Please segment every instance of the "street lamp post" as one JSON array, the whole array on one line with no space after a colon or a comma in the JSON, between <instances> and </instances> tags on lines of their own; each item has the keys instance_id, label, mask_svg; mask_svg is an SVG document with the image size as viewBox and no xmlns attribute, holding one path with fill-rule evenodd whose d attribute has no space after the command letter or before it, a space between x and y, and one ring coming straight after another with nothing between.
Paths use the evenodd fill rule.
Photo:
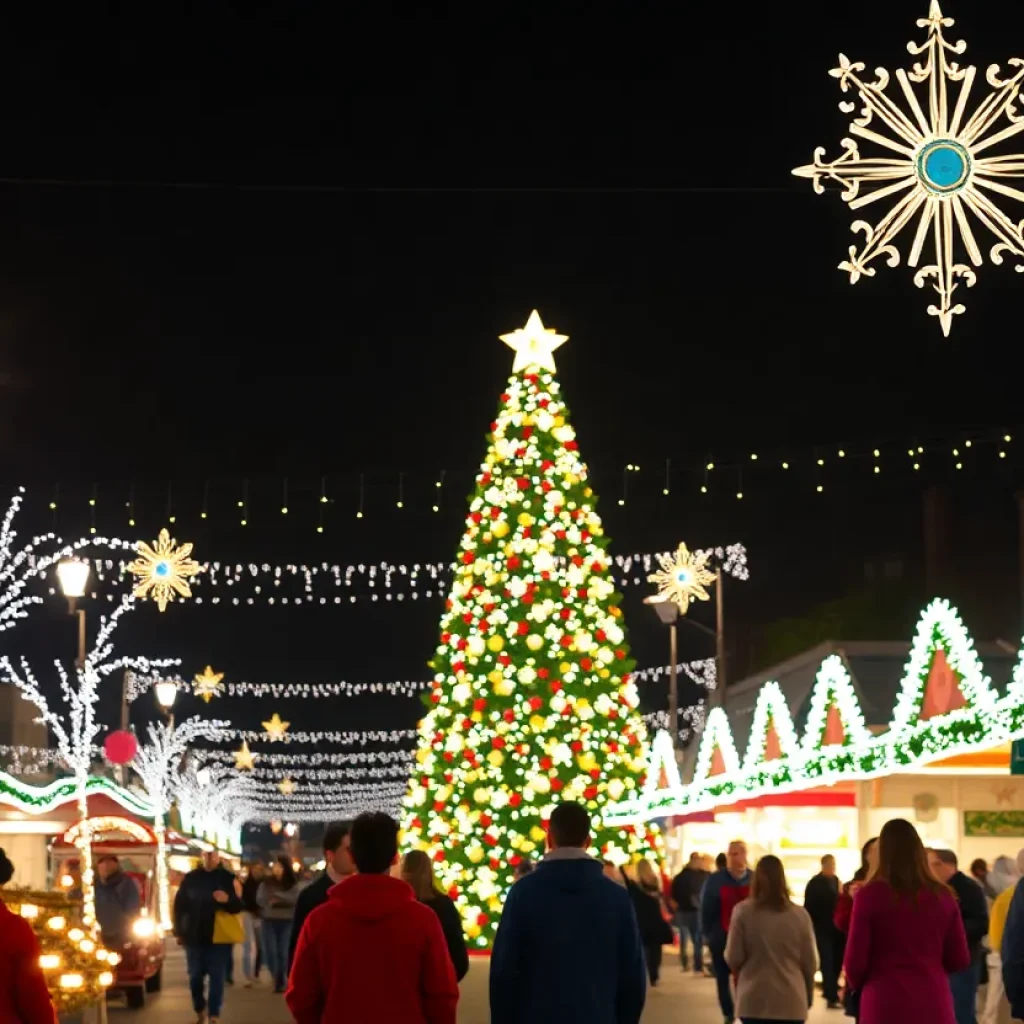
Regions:
<instances>
[{"instance_id":1,"label":"street lamp post","mask_svg":"<svg viewBox=\"0 0 1024 1024\"><path fill-rule=\"evenodd\" d=\"M174 722L173 709L178 690L177 683L172 680L160 680L154 686L154 691L159 708L168 721L170 728L173 729Z\"/></svg>"},{"instance_id":2,"label":"street lamp post","mask_svg":"<svg viewBox=\"0 0 1024 1024\"><path fill-rule=\"evenodd\" d=\"M87 562L76 559L65 559L58 563L56 572L61 589L68 601L69 613L77 618L78 626L78 641L76 667L80 670L84 668L86 656L86 614L84 609L78 607L77 601L85 595L91 568Z\"/></svg>"},{"instance_id":3,"label":"street lamp post","mask_svg":"<svg viewBox=\"0 0 1024 1024\"><path fill-rule=\"evenodd\" d=\"M679 730L678 725L678 665L677 642L677 622L680 611L678 605L673 601L659 595L645 597L645 603L652 606L662 623L669 626L670 634L670 655L669 674L670 678L669 701L669 728L674 748L678 743Z\"/></svg>"}]
</instances>

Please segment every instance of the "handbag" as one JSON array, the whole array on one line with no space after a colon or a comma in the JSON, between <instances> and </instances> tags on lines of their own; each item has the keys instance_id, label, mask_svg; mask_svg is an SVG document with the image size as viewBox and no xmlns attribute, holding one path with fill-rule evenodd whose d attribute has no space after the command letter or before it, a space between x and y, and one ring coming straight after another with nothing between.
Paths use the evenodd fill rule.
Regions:
<instances>
[{"instance_id":1,"label":"handbag","mask_svg":"<svg viewBox=\"0 0 1024 1024\"><path fill-rule=\"evenodd\" d=\"M858 1020L860 1014L860 991L851 991L847 989L844 995L843 1006L845 1016L851 1017Z\"/></svg>"},{"instance_id":2,"label":"handbag","mask_svg":"<svg viewBox=\"0 0 1024 1024\"><path fill-rule=\"evenodd\" d=\"M240 914L234 914L221 910L217 910L215 916L212 943L218 945L228 944L229 945L244 943L244 929Z\"/></svg>"}]
</instances>

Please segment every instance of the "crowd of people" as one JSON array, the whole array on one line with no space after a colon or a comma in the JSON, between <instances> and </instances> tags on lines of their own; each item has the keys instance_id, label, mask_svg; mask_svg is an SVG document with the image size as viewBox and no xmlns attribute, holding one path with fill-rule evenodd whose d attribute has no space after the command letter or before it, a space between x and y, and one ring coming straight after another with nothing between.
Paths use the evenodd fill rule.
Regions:
<instances>
[{"instance_id":1,"label":"crowd of people","mask_svg":"<svg viewBox=\"0 0 1024 1024\"><path fill-rule=\"evenodd\" d=\"M639 1024L649 989L659 982L663 949L678 938L681 969L704 977L707 952L723 1018L729 1024L796 1024L807 1020L819 971L825 1005L865 1024L1008 1024L1024 1020L1024 853L962 870L949 849L926 849L911 822L893 819L861 850L861 867L842 885L830 855L807 885L802 906L793 901L781 860L763 855L751 871L744 842L734 841L713 865L697 853L671 881L645 860L630 869L590 856L591 822L585 807L568 801L553 809L548 828L548 852L537 864L519 865L497 929L490 964L490 1011L493 1024L524 1024L542 1019L591 1024ZM238 879L212 849L181 884L174 903L174 933L184 949L197 1024L217 1024L232 974L234 944L241 945L245 984L254 985L264 964L298 1024L322 1024L339 1020L455 1024L460 983L470 966L457 907L438 887L432 860L420 850L399 857L399 825L386 814L370 813L324 830L324 874L302 886L288 858L279 856L268 873L258 864ZM0 1021L51 1024L55 1018L39 965L39 947L30 926L0 905ZM116 860L106 857L98 863L97 905L103 932L115 933L131 911L132 894ZM13 870L0 850L0 886Z\"/></svg>"}]
</instances>

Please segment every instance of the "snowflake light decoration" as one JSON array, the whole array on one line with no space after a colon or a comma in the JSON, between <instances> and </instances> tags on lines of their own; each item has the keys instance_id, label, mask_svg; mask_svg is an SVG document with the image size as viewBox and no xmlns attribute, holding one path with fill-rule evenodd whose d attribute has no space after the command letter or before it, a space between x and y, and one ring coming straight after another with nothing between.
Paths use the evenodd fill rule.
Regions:
<instances>
[{"instance_id":1,"label":"snowflake light decoration","mask_svg":"<svg viewBox=\"0 0 1024 1024\"><path fill-rule=\"evenodd\" d=\"M871 262L883 256L890 267L898 266L901 256L893 240L920 213L907 265L917 269L930 238L935 260L919 268L913 281L920 289L930 282L939 299L928 308L948 337L954 316L966 311L953 297L961 282L969 288L976 283L975 269L957 260L955 249L962 248L975 268L985 263L969 213L997 239L988 256L998 266L1009 253L1018 259L1017 272L1024 272L1024 220L1017 224L997 206L991 193L1024 202L1024 193L1000 180L1024 177L1024 154L989 155L985 152L1024 130L1024 109L1019 105L1024 63L1019 57L1008 60L1014 76L1003 79L999 64L988 67L987 80L992 89L970 117L965 114L977 71L974 66L962 67L946 58L966 52L966 42L948 43L942 30L953 27L954 20L943 16L938 0L932 0L928 17L916 22L929 36L923 44L908 43L910 54L925 56L908 71L899 68L895 75L906 103L902 106L886 92L891 76L881 67L871 83L860 76L866 67L840 54L838 67L829 71L845 94L855 89L863 105L850 127L851 134L889 151L883 156L861 157L858 141L846 137L840 144L845 153L834 161L826 161L824 148L816 149L813 163L793 170L794 175L811 179L816 193L824 193L823 180L830 179L843 186L842 199L855 211L880 200L895 199L895 205L874 224L858 219L850 228L865 235L862 247L853 246L839 268L849 273L851 283L876 274ZM913 85L927 87L927 116ZM955 104L950 111L949 83L959 83ZM854 114L858 105L848 100L839 104L843 113Z\"/></svg>"},{"instance_id":2,"label":"snowflake light decoration","mask_svg":"<svg viewBox=\"0 0 1024 1024\"><path fill-rule=\"evenodd\" d=\"M182 598L191 598L191 590L187 580L200 572L202 567L190 557L194 546L189 542L178 547L166 529L162 529L155 547L140 541L137 548L139 557L125 568L136 577L135 596L142 598L153 597L161 612L165 611L168 603L174 599L175 594Z\"/></svg>"},{"instance_id":3,"label":"snowflake light decoration","mask_svg":"<svg viewBox=\"0 0 1024 1024\"><path fill-rule=\"evenodd\" d=\"M698 600L709 601L709 595L705 587L717 580L717 575L706 568L711 551L690 552L685 543L681 543L673 555L658 554L657 558L661 567L659 571L650 575L647 580L659 587L658 600L668 600L677 604L681 613L685 614L691 601Z\"/></svg>"},{"instance_id":4,"label":"snowflake light decoration","mask_svg":"<svg viewBox=\"0 0 1024 1024\"><path fill-rule=\"evenodd\" d=\"M204 700L207 704L215 697L219 697L223 690L222 681L225 673L215 673L209 664L202 673L195 676L193 682L193 691L194 695Z\"/></svg>"}]
</instances>

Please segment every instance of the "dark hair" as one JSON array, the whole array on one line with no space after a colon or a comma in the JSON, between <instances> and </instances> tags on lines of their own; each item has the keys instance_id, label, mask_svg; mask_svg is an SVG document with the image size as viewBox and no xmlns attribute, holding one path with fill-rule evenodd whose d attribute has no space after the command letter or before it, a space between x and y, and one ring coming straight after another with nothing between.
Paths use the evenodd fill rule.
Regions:
<instances>
[{"instance_id":1,"label":"dark hair","mask_svg":"<svg viewBox=\"0 0 1024 1024\"><path fill-rule=\"evenodd\" d=\"M14 867L11 861L8 859L4 850L0 847L0 886L4 885L12 879L14 872Z\"/></svg>"},{"instance_id":2,"label":"dark hair","mask_svg":"<svg viewBox=\"0 0 1024 1024\"><path fill-rule=\"evenodd\" d=\"M727 855L724 853L720 853L715 860L715 865L717 870L725 870L727 866Z\"/></svg>"},{"instance_id":3,"label":"dark hair","mask_svg":"<svg viewBox=\"0 0 1024 1024\"><path fill-rule=\"evenodd\" d=\"M355 819L350 831L351 855L360 874L386 874L394 862L398 849L398 839L399 827L395 820L383 812L365 812Z\"/></svg>"},{"instance_id":4,"label":"dark hair","mask_svg":"<svg viewBox=\"0 0 1024 1024\"><path fill-rule=\"evenodd\" d=\"M929 867L925 848L914 826L904 819L892 819L885 824L879 836L879 860L878 869L871 882L886 882L898 896L910 896L916 900L921 893L926 891L936 894L951 892L950 888L935 878Z\"/></svg>"},{"instance_id":5,"label":"dark hair","mask_svg":"<svg viewBox=\"0 0 1024 1024\"><path fill-rule=\"evenodd\" d=\"M971 863L970 870L972 874L988 874L988 863L982 858L977 858Z\"/></svg>"},{"instance_id":6,"label":"dark hair","mask_svg":"<svg viewBox=\"0 0 1024 1024\"><path fill-rule=\"evenodd\" d=\"M282 872L281 884L284 889L291 889L298 883L292 861L287 855L277 855L276 862L282 866L283 874Z\"/></svg>"},{"instance_id":7,"label":"dark hair","mask_svg":"<svg viewBox=\"0 0 1024 1024\"><path fill-rule=\"evenodd\" d=\"M98 858L97 865L106 861L111 861L119 866L119 859L116 855L110 854L104 854Z\"/></svg>"},{"instance_id":8,"label":"dark hair","mask_svg":"<svg viewBox=\"0 0 1024 1024\"><path fill-rule=\"evenodd\" d=\"M411 885L419 901L424 902L431 900L439 891L433 869L433 863L426 851L415 849L410 851L404 856L401 867L402 878Z\"/></svg>"},{"instance_id":9,"label":"dark hair","mask_svg":"<svg viewBox=\"0 0 1024 1024\"><path fill-rule=\"evenodd\" d=\"M931 851L940 862L954 868L958 868L958 860L955 852L949 849L939 848L930 848Z\"/></svg>"},{"instance_id":10,"label":"dark hair","mask_svg":"<svg viewBox=\"0 0 1024 1024\"><path fill-rule=\"evenodd\" d=\"M584 847L589 837L591 824L590 815L582 805L575 802L567 801L558 805L551 814L549 826L549 834L552 842L558 847Z\"/></svg>"},{"instance_id":11,"label":"dark hair","mask_svg":"<svg viewBox=\"0 0 1024 1024\"><path fill-rule=\"evenodd\" d=\"M325 828L322 846L325 853L329 852L334 853L340 848L345 837L349 835L350 829L347 824L337 823L332 823Z\"/></svg>"},{"instance_id":12,"label":"dark hair","mask_svg":"<svg viewBox=\"0 0 1024 1024\"><path fill-rule=\"evenodd\" d=\"M861 854L861 867L855 872L854 881L866 881L869 869L868 854L873 845L879 841L878 837L873 837L862 845Z\"/></svg>"},{"instance_id":13,"label":"dark hair","mask_svg":"<svg viewBox=\"0 0 1024 1024\"><path fill-rule=\"evenodd\" d=\"M514 878L517 880L532 872L534 868L534 863L532 859L528 858L524 858L514 867Z\"/></svg>"},{"instance_id":14,"label":"dark hair","mask_svg":"<svg viewBox=\"0 0 1024 1024\"><path fill-rule=\"evenodd\" d=\"M780 859L773 855L765 855L758 860L754 873L750 894L755 904L779 911L785 910L790 903L790 893L786 880L783 865Z\"/></svg>"}]
</instances>

